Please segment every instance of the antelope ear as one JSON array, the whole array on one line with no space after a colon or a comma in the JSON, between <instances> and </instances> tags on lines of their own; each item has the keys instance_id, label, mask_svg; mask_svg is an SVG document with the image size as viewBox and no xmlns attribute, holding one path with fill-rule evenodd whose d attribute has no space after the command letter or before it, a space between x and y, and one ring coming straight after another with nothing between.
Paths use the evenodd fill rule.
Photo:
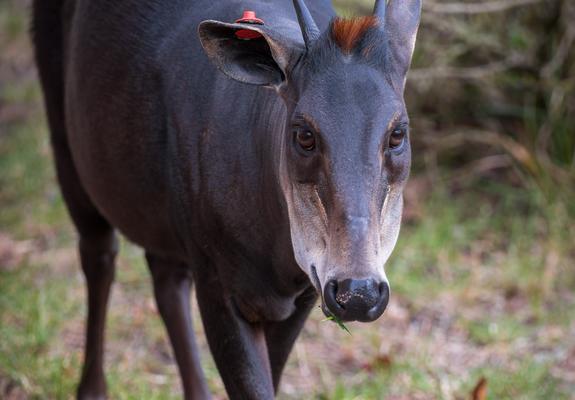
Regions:
<instances>
[{"instance_id":1,"label":"antelope ear","mask_svg":"<svg viewBox=\"0 0 575 400\"><path fill-rule=\"evenodd\" d=\"M420 21L422 0L388 0L385 22L385 28L391 53L400 74L405 77L410 66L418 29Z\"/></svg>"},{"instance_id":2,"label":"antelope ear","mask_svg":"<svg viewBox=\"0 0 575 400\"><path fill-rule=\"evenodd\" d=\"M232 79L249 84L271 86L279 86L284 82L289 71L290 63L294 49L290 44L264 26L239 23L227 23L211 20L201 22L198 29L200 41L207 56L222 72Z\"/></svg>"}]
</instances>

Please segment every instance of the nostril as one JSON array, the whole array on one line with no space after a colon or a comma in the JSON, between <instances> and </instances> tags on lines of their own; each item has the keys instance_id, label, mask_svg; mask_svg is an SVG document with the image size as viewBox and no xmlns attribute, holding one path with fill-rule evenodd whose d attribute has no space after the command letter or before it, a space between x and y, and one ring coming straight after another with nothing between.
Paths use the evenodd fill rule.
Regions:
<instances>
[{"instance_id":1,"label":"nostril","mask_svg":"<svg viewBox=\"0 0 575 400\"><path fill-rule=\"evenodd\" d=\"M389 284L388 286L387 282L384 281L379 284L379 290L380 296L389 296Z\"/></svg>"},{"instance_id":2,"label":"nostril","mask_svg":"<svg viewBox=\"0 0 575 400\"><path fill-rule=\"evenodd\" d=\"M327 307L331 313L338 316L342 312L344 308L342 306L337 300L338 282L335 280L331 280L326 283L324 290L324 301Z\"/></svg>"},{"instance_id":3,"label":"nostril","mask_svg":"<svg viewBox=\"0 0 575 400\"><path fill-rule=\"evenodd\" d=\"M336 280L331 280L327 283L326 287L326 291L329 292L330 296L331 297L335 299L336 297L336 296L338 285Z\"/></svg>"},{"instance_id":4,"label":"nostril","mask_svg":"<svg viewBox=\"0 0 575 400\"><path fill-rule=\"evenodd\" d=\"M380 298L378 303L381 303L384 310L385 310L389 301L390 294L390 290L389 286L387 282L384 281L379 284L379 298Z\"/></svg>"}]
</instances>

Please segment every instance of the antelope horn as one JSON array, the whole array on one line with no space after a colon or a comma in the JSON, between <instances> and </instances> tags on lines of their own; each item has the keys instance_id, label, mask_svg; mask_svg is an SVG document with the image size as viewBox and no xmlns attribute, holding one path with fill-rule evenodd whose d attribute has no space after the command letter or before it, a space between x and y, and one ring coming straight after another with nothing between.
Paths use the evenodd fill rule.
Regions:
<instances>
[{"instance_id":1,"label":"antelope horn","mask_svg":"<svg viewBox=\"0 0 575 400\"><path fill-rule=\"evenodd\" d=\"M306 47L309 48L313 42L317 40L320 36L320 32L311 14L304 1L305 0L293 0L294 6L302 33Z\"/></svg>"},{"instance_id":2,"label":"antelope horn","mask_svg":"<svg viewBox=\"0 0 575 400\"><path fill-rule=\"evenodd\" d=\"M383 28L385 24L385 18L386 12L387 0L376 0L375 4L374 9L373 15L377 17L379 21L381 27Z\"/></svg>"}]
</instances>

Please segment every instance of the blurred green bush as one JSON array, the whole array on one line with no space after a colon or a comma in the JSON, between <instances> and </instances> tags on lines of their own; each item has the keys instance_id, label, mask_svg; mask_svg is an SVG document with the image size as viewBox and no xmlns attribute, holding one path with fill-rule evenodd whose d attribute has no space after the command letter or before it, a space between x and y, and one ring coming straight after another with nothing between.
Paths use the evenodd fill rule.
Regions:
<instances>
[{"instance_id":1,"label":"blurred green bush","mask_svg":"<svg viewBox=\"0 0 575 400\"><path fill-rule=\"evenodd\" d=\"M422 21L406 94L414 132L412 139L417 148L426 153L422 160L437 160L442 165L460 168L473 167L477 173L469 176L481 177L499 170L514 169L515 176L507 179L519 179L519 184L536 186L550 200L572 196L575 179L575 3L571 0L465 0L458 2L451 1L424 1ZM335 2L342 13L369 13L373 2L365 0L351 2L340 0Z\"/></svg>"}]
</instances>

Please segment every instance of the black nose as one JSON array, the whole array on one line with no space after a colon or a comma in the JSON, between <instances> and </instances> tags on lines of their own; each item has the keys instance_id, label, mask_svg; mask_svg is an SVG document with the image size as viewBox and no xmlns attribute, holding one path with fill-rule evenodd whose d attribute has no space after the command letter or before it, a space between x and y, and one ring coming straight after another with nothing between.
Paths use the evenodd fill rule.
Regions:
<instances>
[{"instance_id":1,"label":"black nose","mask_svg":"<svg viewBox=\"0 0 575 400\"><path fill-rule=\"evenodd\" d=\"M324 309L326 315L332 314L344 321L357 321L368 322L373 321L380 317L387 305L389 300L389 285L385 282L378 282L373 279L346 279L342 281L331 280L326 283L324 290L324 307L327 307L328 312Z\"/></svg>"}]
</instances>

